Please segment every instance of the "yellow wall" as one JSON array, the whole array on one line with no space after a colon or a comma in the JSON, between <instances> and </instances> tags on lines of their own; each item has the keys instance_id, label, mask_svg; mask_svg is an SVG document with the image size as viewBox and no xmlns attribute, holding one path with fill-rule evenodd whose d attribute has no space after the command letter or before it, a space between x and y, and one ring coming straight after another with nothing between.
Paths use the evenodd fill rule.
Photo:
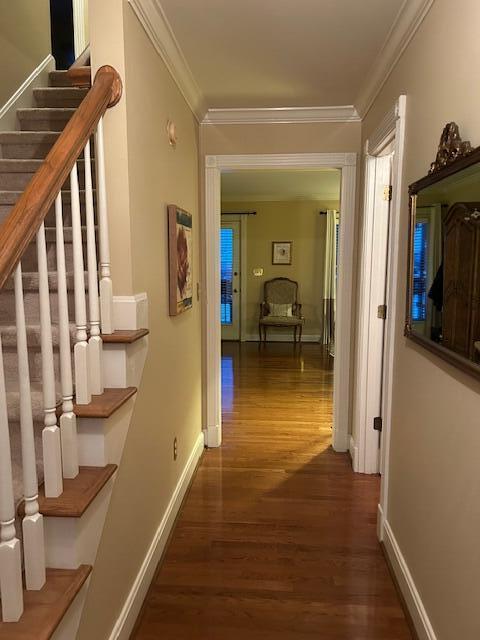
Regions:
<instances>
[{"instance_id":1,"label":"yellow wall","mask_svg":"<svg viewBox=\"0 0 480 640\"><path fill-rule=\"evenodd\" d=\"M478 495L480 476L479 382L467 376L403 337L403 326L406 283L408 207L407 185L427 173L430 162L434 160L442 128L447 121L456 120L464 138L471 140L474 146L480 144L480 121L476 105L480 102L480 84L478 80L480 5L477 0L463 0L460 4L447 0L436 0L422 25L386 83L363 123L363 139L367 138L400 94L407 94L406 142L401 214L400 268L397 295L398 308L395 363L388 518L439 640L472 640L480 637L479 583L480 563L478 536L480 529L480 509Z\"/></svg>"},{"instance_id":2,"label":"yellow wall","mask_svg":"<svg viewBox=\"0 0 480 640\"><path fill-rule=\"evenodd\" d=\"M120 67L124 64L124 98L119 106L106 116L107 146L121 152L109 156L109 193L121 206L119 219L116 209L111 206L115 285L118 293L146 291L148 295L150 331L148 356L94 571L78 639L89 640L107 638L138 572L195 442L201 430L201 325L200 306L195 299L193 309L174 319L168 316L166 205L173 202L193 214L194 236L194 281L199 278L198 158L198 126L184 100L126 0L102 0L102 3L91 3L92 22L109 21L96 52L95 65L117 61ZM179 141L176 150L169 146L165 129L168 117L177 123ZM173 461L173 438L178 437L179 453L177 461ZM125 129L127 133L123 143L112 138L120 137ZM110 117L120 128L107 126Z\"/></svg>"},{"instance_id":3,"label":"yellow wall","mask_svg":"<svg viewBox=\"0 0 480 640\"><path fill-rule=\"evenodd\" d=\"M50 19L49 0L20 0L8 1L4 0L0 5L0 57L2 67L0 89L0 108L4 105L26 79L51 51L50 32Z\"/></svg>"},{"instance_id":4,"label":"yellow wall","mask_svg":"<svg viewBox=\"0 0 480 640\"><path fill-rule=\"evenodd\" d=\"M217 125L202 125L202 152L209 155L228 154L273 153L306 153L329 152L359 152L361 139L361 122L353 122L349 123L313 123L291 124Z\"/></svg>"},{"instance_id":5,"label":"yellow wall","mask_svg":"<svg viewBox=\"0 0 480 640\"><path fill-rule=\"evenodd\" d=\"M326 217L318 215L320 210L340 208L338 201L316 201L260 202L251 201L242 203L222 202L222 210L231 212L250 210L256 211L258 215L245 217L247 228L247 264L243 266L242 273L246 278L247 296L241 303L246 305L246 330L247 338L258 338L259 303L263 300L263 286L265 281L275 277L287 277L299 283L299 301L302 305L302 312L305 318L304 336L321 336L323 328L322 315L323 284L326 232ZM272 265L272 241L289 241L293 241L292 265ZM262 277L253 276L253 270L256 266L265 269ZM272 329L269 334L286 333L291 336L291 330ZM228 216L223 220L228 222Z\"/></svg>"}]
</instances>

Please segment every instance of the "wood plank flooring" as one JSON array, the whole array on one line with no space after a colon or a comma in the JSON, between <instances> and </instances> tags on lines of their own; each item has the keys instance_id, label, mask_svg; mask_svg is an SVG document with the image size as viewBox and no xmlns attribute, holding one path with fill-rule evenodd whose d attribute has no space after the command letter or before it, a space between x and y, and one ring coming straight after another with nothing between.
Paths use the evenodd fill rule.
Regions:
<instances>
[{"instance_id":1,"label":"wood plank flooring","mask_svg":"<svg viewBox=\"0 0 480 640\"><path fill-rule=\"evenodd\" d=\"M348 454L336 454L331 448L332 392L333 378L332 363L320 345L306 344L296 348L291 344L271 343L259 348L257 344L224 343L222 362L224 445L205 453L180 514L166 556L152 584L132 638L139 640L332 640L408 640L412 638L376 537L376 508L379 490L379 478L352 473Z\"/></svg>"}]
</instances>

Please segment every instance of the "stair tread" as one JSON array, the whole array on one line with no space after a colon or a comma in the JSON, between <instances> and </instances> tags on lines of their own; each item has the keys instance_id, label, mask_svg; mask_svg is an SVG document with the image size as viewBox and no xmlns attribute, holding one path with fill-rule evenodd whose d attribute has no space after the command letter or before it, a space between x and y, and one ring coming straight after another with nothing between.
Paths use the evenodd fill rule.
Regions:
<instances>
[{"instance_id":1,"label":"stair tread","mask_svg":"<svg viewBox=\"0 0 480 640\"><path fill-rule=\"evenodd\" d=\"M117 330L110 334L102 334L102 339L104 343L109 344L131 344L149 334L149 329L138 329L136 330Z\"/></svg>"},{"instance_id":2,"label":"stair tread","mask_svg":"<svg viewBox=\"0 0 480 640\"><path fill-rule=\"evenodd\" d=\"M84 405L74 404L74 413L81 418L108 418L129 399L138 392L136 387L129 387L125 388L106 388L101 395L92 396L92 401L88 404Z\"/></svg>"},{"instance_id":3,"label":"stair tread","mask_svg":"<svg viewBox=\"0 0 480 640\"><path fill-rule=\"evenodd\" d=\"M84 466L80 467L79 473L75 479L63 479L63 492L58 498L46 498L44 494L44 486L39 487L39 509L42 514L47 517L72 517L77 518L82 516L108 481L117 470L117 465L113 464L109 464L104 467L96 467ZM24 503L22 502L18 510L20 515L23 515L23 509Z\"/></svg>"},{"instance_id":4,"label":"stair tread","mask_svg":"<svg viewBox=\"0 0 480 640\"><path fill-rule=\"evenodd\" d=\"M76 569L47 569L47 582L40 591L24 591L24 614L18 623L0 623L0 640L49 640L62 620L65 614L87 579L92 569L91 565L81 565Z\"/></svg>"}]
</instances>

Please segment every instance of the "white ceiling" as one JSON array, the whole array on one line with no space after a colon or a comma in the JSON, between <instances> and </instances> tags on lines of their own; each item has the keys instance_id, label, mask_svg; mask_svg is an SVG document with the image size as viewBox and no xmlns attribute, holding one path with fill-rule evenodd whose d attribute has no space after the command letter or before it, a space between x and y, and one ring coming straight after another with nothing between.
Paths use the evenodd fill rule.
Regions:
<instances>
[{"instance_id":1,"label":"white ceiling","mask_svg":"<svg viewBox=\"0 0 480 640\"><path fill-rule=\"evenodd\" d=\"M411 0L161 0L161 4L178 43L209 108L307 107L354 104L360 90L375 62L402 6Z\"/></svg>"},{"instance_id":2,"label":"white ceiling","mask_svg":"<svg viewBox=\"0 0 480 640\"><path fill-rule=\"evenodd\" d=\"M339 200L341 176L340 171L336 169L325 168L320 170L244 170L224 172L221 176L221 196L223 202L274 201L307 200Z\"/></svg>"}]
</instances>

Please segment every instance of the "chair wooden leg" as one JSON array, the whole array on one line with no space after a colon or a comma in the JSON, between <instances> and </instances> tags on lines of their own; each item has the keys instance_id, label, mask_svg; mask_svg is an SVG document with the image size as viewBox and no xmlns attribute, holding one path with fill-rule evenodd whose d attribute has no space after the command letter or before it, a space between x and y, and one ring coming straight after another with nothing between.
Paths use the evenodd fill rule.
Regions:
<instances>
[{"instance_id":1,"label":"chair wooden leg","mask_svg":"<svg viewBox=\"0 0 480 640\"><path fill-rule=\"evenodd\" d=\"M263 340L266 345L267 339L267 328L265 324L263 328L264 339L265 340Z\"/></svg>"},{"instance_id":2,"label":"chair wooden leg","mask_svg":"<svg viewBox=\"0 0 480 640\"><path fill-rule=\"evenodd\" d=\"M302 339L303 327L303 325L300 325L299 330L299 341L301 344Z\"/></svg>"},{"instance_id":3,"label":"chair wooden leg","mask_svg":"<svg viewBox=\"0 0 480 640\"><path fill-rule=\"evenodd\" d=\"M262 341L262 326L263 325L259 324L259 338L261 344Z\"/></svg>"},{"instance_id":4,"label":"chair wooden leg","mask_svg":"<svg viewBox=\"0 0 480 640\"><path fill-rule=\"evenodd\" d=\"M294 340L294 344L296 344L297 340L297 328L296 324L293 328L293 334Z\"/></svg>"}]
</instances>

